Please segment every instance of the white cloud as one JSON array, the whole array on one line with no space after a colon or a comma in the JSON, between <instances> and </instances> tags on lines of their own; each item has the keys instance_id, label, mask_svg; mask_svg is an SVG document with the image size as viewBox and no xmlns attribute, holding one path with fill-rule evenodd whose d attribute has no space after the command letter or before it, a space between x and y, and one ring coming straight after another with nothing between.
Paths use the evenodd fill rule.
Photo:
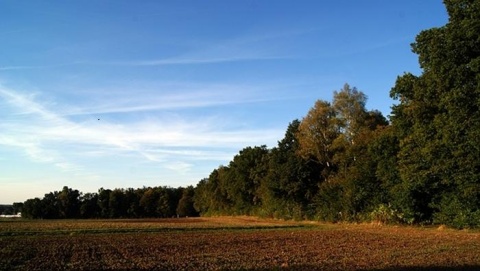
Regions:
<instances>
[{"instance_id":1,"label":"white cloud","mask_svg":"<svg viewBox=\"0 0 480 271\"><path fill-rule=\"evenodd\" d=\"M155 117L150 115L123 122L104 119L90 119L74 120L63 112L57 112L56 108L40 102L42 95L24 94L0 85L0 104L3 99L6 105L3 110L11 116L0 124L0 128L3 132L0 138L0 145L21 150L32 161L51 164L64 171L78 172L89 169L84 165L88 159L102 159L128 156L136 162L140 160L149 163L163 163L165 168L178 172L189 172L197 161L211 161L224 162L245 146L274 143L283 132L275 129L235 129L219 116L191 116L187 118L174 114L164 118ZM224 97L215 93L199 92L196 97L200 103L204 100L211 100L203 106L224 102L233 103L235 98ZM125 112L120 105L114 112ZM94 114L90 109L82 111L86 114ZM180 96L171 99L182 103ZM191 103L191 98L186 97L184 103ZM143 101L139 99L137 103L140 107ZM246 99L256 99L252 96ZM144 102L149 101L146 96ZM62 108L69 107L65 104Z\"/></svg>"},{"instance_id":2,"label":"white cloud","mask_svg":"<svg viewBox=\"0 0 480 271\"><path fill-rule=\"evenodd\" d=\"M65 63L46 65L29 65L9 66L0 66L0 71L6 71L25 70L31 70L42 69L59 68L64 67L77 65L86 64L85 62L81 62L77 61L78 62Z\"/></svg>"},{"instance_id":3,"label":"white cloud","mask_svg":"<svg viewBox=\"0 0 480 271\"><path fill-rule=\"evenodd\" d=\"M285 87L286 83L273 83L265 86L259 85L253 86L241 84L234 84L182 83L176 82L151 84L139 82L133 83L123 83L116 85L91 89L77 90L76 104L71 106L61 106L59 114L67 115L88 115L112 113L130 113L134 112L202 108L218 106L263 102L272 100L287 99L286 95L280 91Z\"/></svg>"},{"instance_id":4,"label":"white cloud","mask_svg":"<svg viewBox=\"0 0 480 271\"><path fill-rule=\"evenodd\" d=\"M175 173L184 175L185 174L190 171L193 166L192 164L181 161L173 161L175 162L171 162L164 165L164 167L175 172Z\"/></svg>"},{"instance_id":5,"label":"white cloud","mask_svg":"<svg viewBox=\"0 0 480 271\"><path fill-rule=\"evenodd\" d=\"M160 59L144 60L134 61L114 62L104 63L107 64L114 65L137 66L152 66L175 65L182 65L205 64L231 62L259 60L274 60L290 58L285 56L263 56L245 55L243 56L233 55L231 56L217 57L213 56L197 57L194 56L190 57L181 57Z\"/></svg>"},{"instance_id":6,"label":"white cloud","mask_svg":"<svg viewBox=\"0 0 480 271\"><path fill-rule=\"evenodd\" d=\"M293 38L314 32L318 29L313 28L308 29L293 29L280 31L269 29L265 29L256 33L246 33L246 34L221 40L193 40L193 38L180 41L182 46L176 45L178 47L182 47L188 45L184 52L179 53L175 56L161 57L149 59L137 60L113 61L93 61L89 64L98 65L139 66L155 66L178 65L213 64L244 61L264 61L288 59L295 58L291 50L281 45Z\"/></svg>"}]
</instances>

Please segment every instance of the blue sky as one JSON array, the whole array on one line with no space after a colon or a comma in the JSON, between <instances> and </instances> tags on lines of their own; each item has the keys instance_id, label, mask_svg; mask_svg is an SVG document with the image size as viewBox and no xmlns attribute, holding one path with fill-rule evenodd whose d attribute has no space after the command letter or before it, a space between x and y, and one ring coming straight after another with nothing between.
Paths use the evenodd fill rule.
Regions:
<instances>
[{"instance_id":1,"label":"blue sky","mask_svg":"<svg viewBox=\"0 0 480 271\"><path fill-rule=\"evenodd\" d=\"M181 186L194 185L221 164L226 165L243 147L261 145L272 147L282 138L289 123L306 115L317 99L331 100L333 91L341 89L346 82L368 95L367 109L377 109L388 116L393 101L388 96L397 76L407 71L420 74L417 58L410 50L410 45L421 30L444 25L449 20L441 0L401 0L245 1L22 1L7 0L0 3L0 204L21 201L61 189L65 185L83 192L95 192L100 188L119 188L151 186Z\"/></svg>"}]
</instances>

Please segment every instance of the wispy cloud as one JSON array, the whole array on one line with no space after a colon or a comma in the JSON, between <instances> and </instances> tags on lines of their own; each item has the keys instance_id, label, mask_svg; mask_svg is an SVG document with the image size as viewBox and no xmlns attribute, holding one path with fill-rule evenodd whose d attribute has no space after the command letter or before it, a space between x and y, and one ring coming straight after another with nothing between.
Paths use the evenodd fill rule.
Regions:
<instances>
[{"instance_id":1,"label":"wispy cloud","mask_svg":"<svg viewBox=\"0 0 480 271\"><path fill-rule=\"evenodd\" d=\"M46 69L53 68L57 68L71 66L75 66L85 64L87 64L87 62L77 61L76 62L66 63L53 64L45 65L28 65L8 66L0 66L0 71L6 71L25 70Z\"/></svg>"},{"instance_id":2,"label":"wispy cloud","mask_svg":"<svg viewBox=\"0 0 480 271\"><path fill-rule=\"evenodd\" d=\"M30 32L34 30L30 28L26 28L24 29L17 29L1 32L0 31L0 35L7 35L19 33L26 32Z\"/></svg>"},{"instance_id":3,"label":"wispy cloud","mask_svg":"<svg viewBox=\"0 0 480 271\"><path fill-rule=\"evenodd\" d=\"M228 62L251 61L274 60L293 58L290 56L258 56L251 55L237 56L233 55L231 56L210 56L200 57L192 56L188 57L182 56L174 58L157 59L147 60L120 61L112 62L105 62L101 63L97 62L99 64L113 65L132 66L149 66L184 65L205 64L224 63Z\"/></svg>"},{"instance_id":4,"label":"wispy cloud","mask_svg":"<svg viewBox=\"0 0 480 271\"><path fill-rule=\"evenodd\" d=\"M146 162L163 163L165 168L176 171L189 171L195 161L211 160L219 162L233 155L239 149L248 145L276 142L282 131L265 129L255 130L246 130L230 128L217 117L192 118L186 119L178 117L160 119L151 117L124 123L118 123L93 119L74 121L61 112L56 112L54 108L40 102L40 95L30 95L0 86L0 98L9 105L11 116L0 124L0 128L4 131L0 137L0 145L22 150L27 157L33 161L51 164L63 170L74 171L84 170L81 159L113 157L124 155L134 156Z\"/></svg>"},{"instance_id":5,"label":"wispy cloud","mask_svg":"<svg viewBox=\"0 0 480 271\"><path fill-rule=\"evenodd\" d=\"M256 61L271 61L297 58L299 52L293 53L287 48L280 46L290 39L309 34L319 30L315 28L308 29L295 29L279 31L265 30L258 33L251 33L222 40L204 41L183 40L179 41L185 46L187 44L185 51L172 56L168 56L146 59L102 60L97 55L94 60L75 60L65 63L55 63L44 65L8 65L0 66L0 71L5 71L28 70L58 68L70 66L115 66L136 67L183 65L217 64L233 62ZM2 34L14 33L24 31L19 29L19 31L5 32ZM276 47L271 45L276 43ZM71 45L70 47L76 47L75 45ZM75 55L72 51L70 54Z\"/></svg>"},{"instance_id":6,"label":"wispy cloud","mask_svg":"<svg viewBox=\"0 0 480 271\"><path fill-rule=\"evenodd\" d=\"M57 112L66 116L81 115L88 115L112 113L129 113L146 111L173 110L211 107L240 104L254 103L292 99L292 94L283 92L286 87L291 87L291 84L283 82L274 82L263 85L260 83L254 86L243 84L221 84L199 83L182 83L176 82L157 84L143 84L140 82L133 83L123 83L119 86L108 86L91 89L79 90L75 92L84 92L83 96L77 96L76 105L64 106ZM86 100L85 96L90 96Z\"/></svg>"},{"instance_id":7,"label":"wispy cloud","mask_svg":"<svg viewBox=\"0 0 480 271\"><path fill-rule=\"evenodd\" d=\"M230 39L196 42L191 42L190 47L183 52L173 56L148 59L116 61L92 61L91 64L104 65L133 66L156 66L181 65L217 64L233 62L254 61L269 61L291 59L296 58L297 54L279 45L292 38L310 33L316 31L315 29L297 29L278 32L270 30L259 33L252 33L241 36L233 37ZM188 41L182 41L182 45L188 44ZM276 47L271 45L276 43Z\"/></svg>"},{"instance_id":8,"label":"wispy cloud","mask_svg":"<svg viewBox=\"0 0 480 271\"><path fill-rule=\"evenodd\" d=\"M220 108L279 100L292 99L291 93L282 92L291 82L266 82L253 85L229 83L144 82L115 80L115 82L98 81L94 87L79 87L74 84L68 86L68 90L40 90L34 93L4 86L0 82L0 109L9 117L0 123L0 148L7 148L20 151L29 161L51 165L61 171L100 180L106 174L113 176L115 171L125 171L129 163L138 164L143 170L141 175L155 180L166 174L181 176L201 172L198 166L210 164L214 167L227 162L243 147L264 144L274 144L283 133L283 129L249 127L239 124L244 121L227 115ZM179 66L258 61L275 61L294 57L288 49L270 46L282 39L287 39L300 33L271 33L246 34L229 39L196 42L192 40L190 45L178 47L187 49L175 55L155 56L146 59L104 60L100 57L92 56L93 61L67 61L62 63L47 62L43 65L32 64L0 66L0 71L18 72L32 70L51 70L63 68L93 68L120 69L132 67ZM199 115L190 115L194 109L201 109ZM82 55L81 60L88 59L89 56ZM103 168L97 168L94 163L101 164Z\"/></svg>"}]
</instances>

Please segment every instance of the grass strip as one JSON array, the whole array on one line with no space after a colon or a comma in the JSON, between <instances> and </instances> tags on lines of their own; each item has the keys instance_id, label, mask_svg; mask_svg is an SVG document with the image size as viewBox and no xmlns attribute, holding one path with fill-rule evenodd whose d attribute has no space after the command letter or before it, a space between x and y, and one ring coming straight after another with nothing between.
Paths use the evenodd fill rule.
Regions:
<instances>
[{"instance_id":1,"label":"grass strip","mask_svg":"<svg viewBox=\"0 0 480 271\"><path fill-rule=\"evenodd\" d=\"M121 228L89 229L79 229L57 230L23 231L6 231L0 232L0 237L30 236L40 236L63 235L90 234L109 234L140 233L178 232L199 232L222 231L246 231L269 230L280 230L305 229L318 228L318 226L308 225L281 225L279 226L236 226L214 227L169 227L147 228Z\"/></svg>"}]
</instances>

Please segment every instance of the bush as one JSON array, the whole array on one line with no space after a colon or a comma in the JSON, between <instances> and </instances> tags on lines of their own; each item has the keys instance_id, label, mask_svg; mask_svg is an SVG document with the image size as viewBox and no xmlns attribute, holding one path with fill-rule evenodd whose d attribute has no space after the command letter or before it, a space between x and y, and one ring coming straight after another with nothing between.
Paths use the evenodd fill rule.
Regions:
<instances>
[{"instance_id":1,"label":"bush","mask_svg":"<svg viewBox=\"0 0 480 271\"><path fill-rule=\"evenodd\" d=\"M385 224L395 224L402 223L411 224L413 223L413 219L409 219L402 213L396 209L394 208L389 204L379 204L370 214L370 219L373 221L379 222Z\"/></svg>"},{"instance_id":2,"label":"bush","mask_svg":"<svg viewBox=\"0 0 480 271\"><path fill-rule=\"evenodd\" d=\"M439 224L444 224L450 227L458 229L471 228L478 228L480 225L480 210L476 209L472 209L467 207L456 197L447 197L442 200L440 206L440 210L434 214L434 223Z\"/></svg>"}]
</instances>

